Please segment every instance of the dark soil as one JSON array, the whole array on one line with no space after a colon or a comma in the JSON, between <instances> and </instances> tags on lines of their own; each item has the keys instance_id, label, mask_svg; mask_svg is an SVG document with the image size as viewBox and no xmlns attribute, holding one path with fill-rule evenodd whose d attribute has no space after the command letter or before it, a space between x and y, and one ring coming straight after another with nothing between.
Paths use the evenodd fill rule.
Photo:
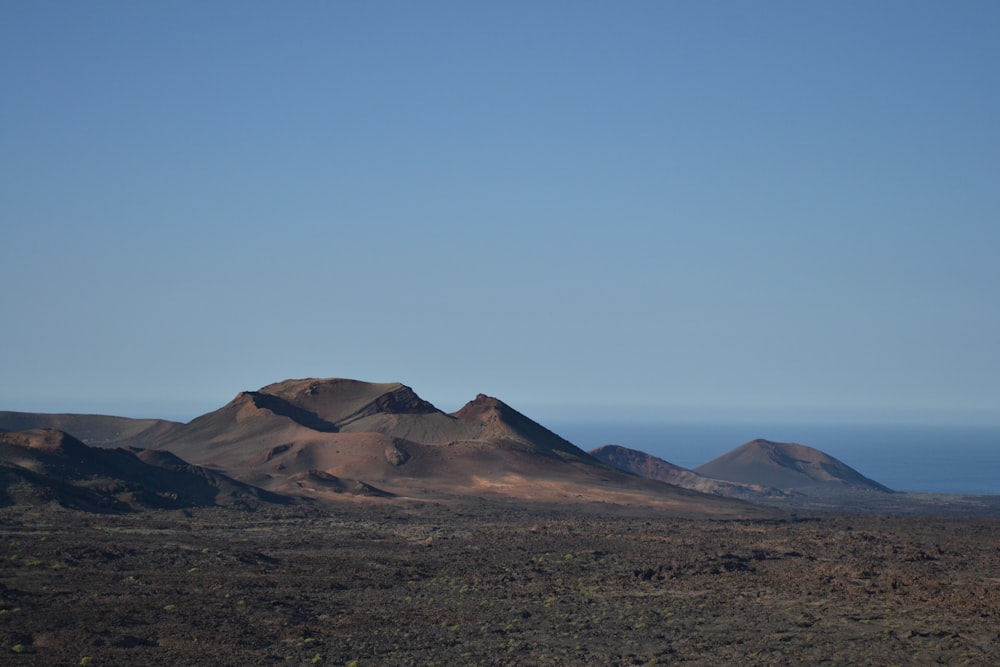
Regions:
<instances>
[{"instance_id":1,"label":"dark soil","mask_svg":"<svg viewBox=\"0 0 1000 667\"><path fill-rule=\"evenodd\" d=\"M0 665L31 665L603 665L1000 664L1000 520L827 515L770 522L677 520L646 511L472 503L404 505L396 501L371 500L316 509L159 511L123 516L99 516L59 509L0 509Z\"/></svg>"}]
</instances>

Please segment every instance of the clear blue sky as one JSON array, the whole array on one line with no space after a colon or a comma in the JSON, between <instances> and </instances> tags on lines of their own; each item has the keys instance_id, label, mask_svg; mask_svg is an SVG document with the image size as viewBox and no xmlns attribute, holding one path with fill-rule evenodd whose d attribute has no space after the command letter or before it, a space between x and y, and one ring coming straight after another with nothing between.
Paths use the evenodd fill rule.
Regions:
<instances>
[{"instance_id":1,"label":"clear blue sky","mask_svg":"<svg viewBox=\"0 0 1000 667\"><path fill-rule=\"evenodd\" d=\"M289 377L330 376L405 383L442 408L452 411L481 391L541 417L579 410L588 415L828 417L929 420L959 418L1000 422L1000 2L58 2L10 0L0 4L0 285L0 409L88 412L190 418L226 403L235 393Z\"/></svg>"}]
</instances>

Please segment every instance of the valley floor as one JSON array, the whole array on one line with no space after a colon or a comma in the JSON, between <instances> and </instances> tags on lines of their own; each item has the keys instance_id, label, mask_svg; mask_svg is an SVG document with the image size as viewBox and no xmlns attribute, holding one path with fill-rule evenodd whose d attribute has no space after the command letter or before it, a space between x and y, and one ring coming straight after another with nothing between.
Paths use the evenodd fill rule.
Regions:
<instances>
[{"instance_id":1,"label":"valley floor","mask_svg":"<svg viewBox=\"0 0 1000 667\"><path fill-rule=\"evenodd\" d=\"M366 500L310 509L292 508L251 513L221 509L111 516L9 507L0 509L0 663L7 665L601 665L1000 664L1000 520L825 515L779 521L672 520L641 509L546 507L498 503L416 504Z\"/></svg>"}]
</instances>

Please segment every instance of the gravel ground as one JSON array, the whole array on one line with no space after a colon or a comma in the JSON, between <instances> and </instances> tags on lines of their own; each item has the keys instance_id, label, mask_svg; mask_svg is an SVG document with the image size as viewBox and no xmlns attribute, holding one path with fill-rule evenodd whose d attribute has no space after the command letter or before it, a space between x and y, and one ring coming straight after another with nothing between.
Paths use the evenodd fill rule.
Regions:
<instances>
[{"instance_id":1,"label":"gravel ground","mask_svg":"<svg viewBox=\"0 0 1000 667\"><path fill-rule=\"evenodd\" d=\"M0 665L603 665L1000 664L1000 520L832 515L770 521L680 520L637 508L550 506L482 502L405 504L389 500L249 512L217 509L102 516L57 509L0 508Z\"/></svg>"}]
</instances>

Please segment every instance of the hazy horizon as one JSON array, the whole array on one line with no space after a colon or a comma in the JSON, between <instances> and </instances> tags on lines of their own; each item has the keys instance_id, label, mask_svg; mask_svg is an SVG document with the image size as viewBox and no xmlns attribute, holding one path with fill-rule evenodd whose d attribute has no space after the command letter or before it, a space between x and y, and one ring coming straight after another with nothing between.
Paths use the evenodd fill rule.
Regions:
<instances>
[{"instance_id":1,"label":"hazy horizon","mask_svg":"<svg viewBox=\"0 0 1000 667\"><path fill-rule=\"evenodd\" d=\"M7 253L0 265L0 410L154 412L189 418L222 405L238 392L296 376L403 382L448 412L483 391L544 422L538 408L747 414L1000 420L1000 224L1000 187L1000 3L887 2L845 4L778 2L488 3L6 2L0 9L0 214Z\"/></svg>"},{"instance_id":2,"label":"hazy horizon","mask_svg":"<svg viewBox=\"0 0 1000 667\"><path fill-rule=\"evenodd\" d=\"M518 403L485 391L544 426L567 423L604 425L614 423L629 423L641 425L672 424L734 424L835 425L1000 427L1000 419L990 411L919 411L902 409L828 408L782 408L774 406L671 406L603 404L596 403L573 405ZM236 396L238 392L216 401L114 401L67 398L62 400L52 399L40 402L24 401L9 401L0 407L0 411L51 413L97 414L142 419L151 418L187 422L222 407ZM476 396L472 395L463 400L440 400L421 391L419 387L412 387L418 395L446 413L455 412ZM260 387L248 387L238 391L252 391Z\"/></svg>"}]
</instances>

